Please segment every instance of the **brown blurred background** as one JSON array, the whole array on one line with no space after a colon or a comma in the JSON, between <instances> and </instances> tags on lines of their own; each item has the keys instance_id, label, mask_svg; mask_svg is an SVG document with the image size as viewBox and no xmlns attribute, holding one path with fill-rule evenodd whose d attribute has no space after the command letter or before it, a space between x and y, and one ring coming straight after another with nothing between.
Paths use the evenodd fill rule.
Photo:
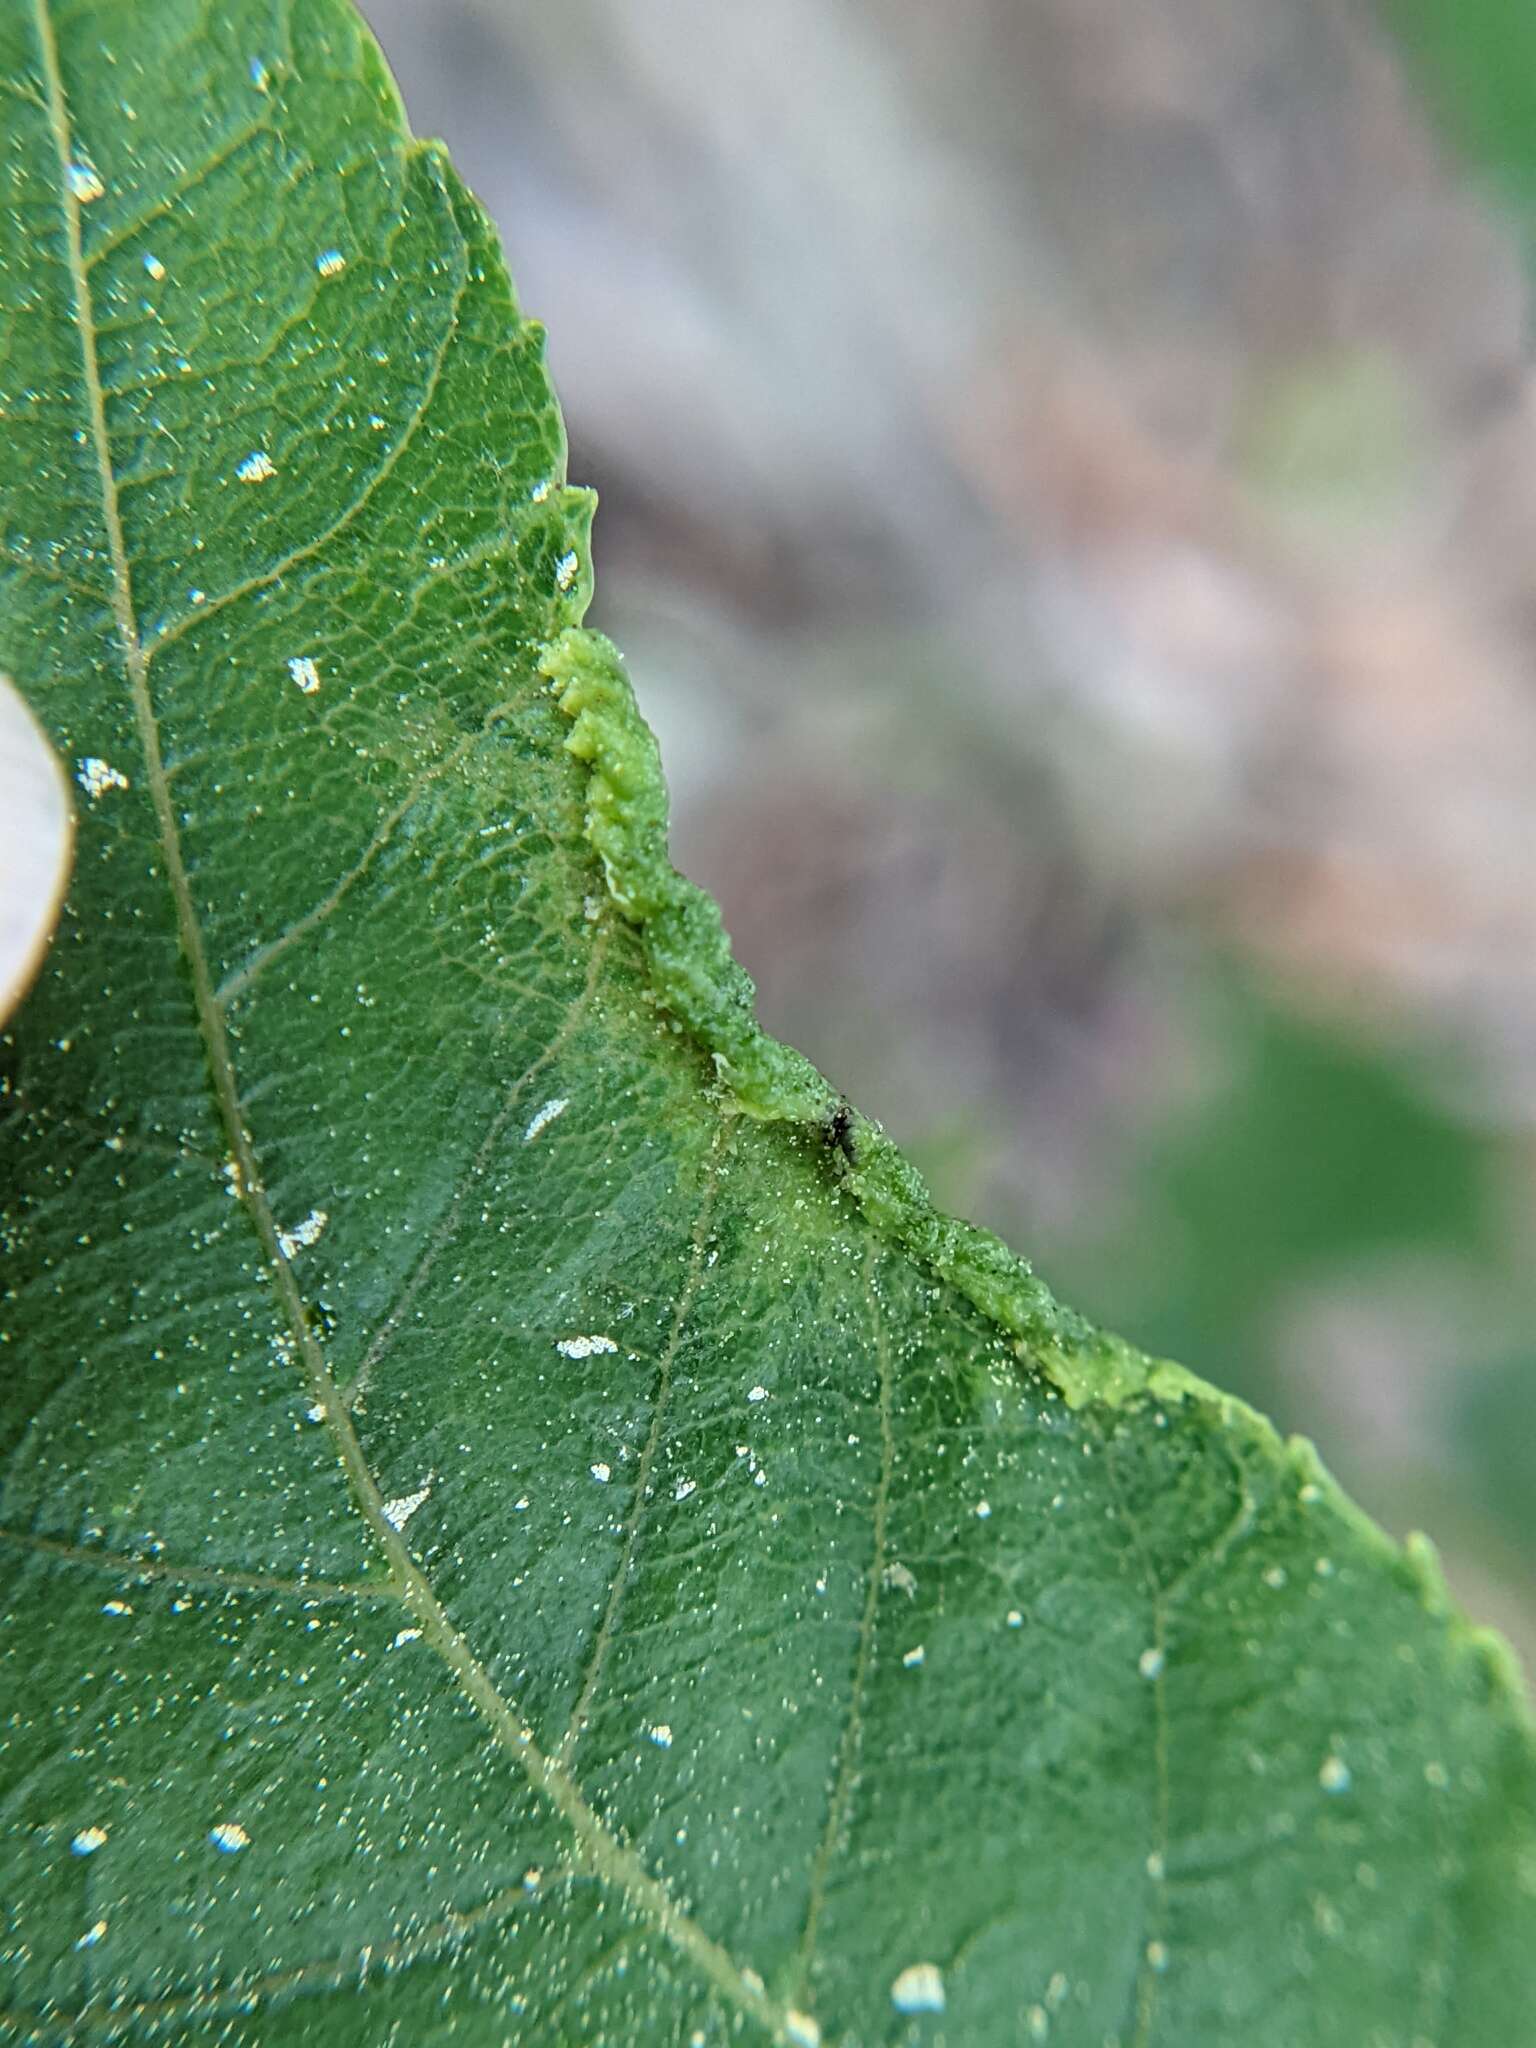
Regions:
<instances>
[{"instance_id":1,"label":"brown blurred background","mask_svg":"<svg viewBox=\"0 0 1536 2048\"><path fill-rule=\"evenodd\" d=\"M719 897L766 1017L911 1147L943 1203L1003 1231L1080 1307L1234 1388L1319 1442L1329 1463L1390 1527L1428 1526L1466 1603L1536 1659L1536 419L1524 255L1536 188L1536 41L1483 1L1393 0L1394 20L1333 0L769 0L366 0L420 132L440 134L499 221L525 306L546 321L578 479L599 487L597 622L625 645L675 791L675 858Z\"/></svg>"}]
</instances>

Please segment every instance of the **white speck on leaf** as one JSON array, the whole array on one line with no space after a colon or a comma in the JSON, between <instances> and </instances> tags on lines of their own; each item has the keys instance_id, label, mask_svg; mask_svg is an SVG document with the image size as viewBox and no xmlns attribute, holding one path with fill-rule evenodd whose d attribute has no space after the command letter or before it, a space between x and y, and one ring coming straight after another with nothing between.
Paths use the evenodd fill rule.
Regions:
<instances>
[{"instance_id":1,"label":"white speck on leaf","mask_svg":"<svg viewBox=\"0 0 1536 2048\"><path fill-rule=\"evenodd\" d=\"M328 1222L328 1211L316 1208L290 1230L279 1232L277 1240L279 1250L285 1259L292 1260L298 1251L312 1246L319 1240Z\"/></svg>"},{"instance_id":2,"label":"white speck on leaf","mask_svg":"<svg viewBox=\"0 0 1536 2048\"><path fill-rule=\"evenodd\" d=\"M645 1730L651 1740L657 1747L670 1748L672 1744L673 1734L671 1726L667 1724L654 1724Z\"/></svg>"},{"instance_id":3,"label":"white speck on leaf","mask_svg":"<svg viewBox=\"0 0 1536 2048\"><path fill-rule=\"evenodd\" d=\"M680 1480L674 1490L674 1500L678 1502L685 1500L696 1491L697 1482L689 1477Z\"/></svg>"},{"instance_id":4,"label":"white speck on leaf","mask_svg":"<svg viewBox=\"0 0 1536 2048\"><path fill-rule=\"evenodd\" d=\"M142 265L147 274L156 281L163 280L167 273L165 264L151 253L146 252L142 258Z\"/></svg>"},{"instance_id":5,"label":"white speck on leaf","mask_svg":"<svg viewBox=\"0 0 1536 2048\"><path fill-rule=\"evenodd\" d=\"M329 248L320 252L315 259L316 270L323 277L333 277L346 268L346 258L340 250L335 248Z\"/></svg>"},{"instance_id":6,"label":"white speck on leaf","mask_svg":"<svg viewBox=\"0 0 1536 2048\"><path fill-rule=\"evenodd\" d=\"M391 1644L391 1648L398 1648L421 1637L422 1631L420 1627L412 1626L401 1628L395 1635Z\"/></svg>"},{"instance_id":7,"label":"white speck on leaf","mask_svg":"<svg viewBox=\"0 0 1536 2048\"><path fill-rule=\"evenodd\" d=\"M1165 1652L1154 1646L1143 1651L1138 1660L1138 1671L1143 1678L1152 1681L1157 1679L1162 1675L1166 1665Z\"/></svg>"},{"instance_id":8,"label":"white speck on leaf","mask_svg":"<svg viewBox=\"0 0 1536 2048\"><path fill-rule=\"evenodd\" d=\"M75 160L68 165L66 175L70 194L80 205L89 204L104 195L105 186L97 171L90 163Z\"/></svg>"},{"instance_id":9,"label":"white speck on leaf","mask_svg":"<svg viewBox=\"0 0 1536 2048\"><path fill-rule=\"evenodd\" d=\"M128 777L103 759L96 757L85 757L79 760L76 780L93 801L112 788L128 789L130 785Z\"/></svg>"},{"instance_id":10,"label":"white speck on leaf","mask_svg":"<svg viewBox=\"0 0 1536 2048\"><path fill-rule=\"evenodd\" d=\"M942 2012L945 2008L945 1993L941 1971L935 1964L919 1963L904 1968L893 1981L890 1993L892 2005L901 2013Z\"/></svg>"},{"instance_id":11,"label":"white speck on leaf","mask_svg":"<svg viewBox=\"0 0 1536 2048\"><path fill-rule=\"evenodd\" d=\"M820 2048L822 2037L820 2026L814 2018L794 2008L788 2008L784 2016L784 2033L787 2041L792 2044L792 2048Z\"/></svg>"},{"instance_id":12,"label":"white speck on leaf","mask_svg":"<svg viewBox=\"0 0 1536 2048\"><path fill-rule=\"evenodd\" d=\"M912 1669L922 1666L925 1660L925 1646L917 1645L903 1654L902 1663L905 1668Z\"/></svg>"},{"instance_id":13,"label":"white speck on leaf","mask_svg":"<svg viewBox=\"0 0 1536 2048\"><path fill-rule=\"evenodd\" d=\"M289 657L287 665L292 681L303 694L316 694L321 686L319 670L313 657Z\"/></svg>"},{"instance_id":14,"label":"white speck on leaf","mask_svg":"<svg viewBox=\"0 0 1536 2048\"><path fill-rule=\"evenodd\" d=\"M611 1467L605 1462L592 1463L589 1469L593 1478L601 1484L607 1484L611 1478Z\"/></svg>"},{"instance_id":15,"label":"white speck on leaf","mask_svg":"<svg viewBox=\"0 0 1536 2048\"><path fill-rule=\"evenodd\" d=\"M567 551L556 564L555 579L558 588L563 592L569 590L576 579L580 567L579 555L574 551Z\"/></svg>"},{"instance_id":16,"label":"white speck on leaf","mask_svg":"<svg viewBox=\"0 0 1536 2048\"><path fill-rule=\"evenodd\" d=\"M98 1825L91 1825L78 1831L73 1838L70 1845L72 1853L77 1856L84 1857L93 1854L105 1845L108 1839L108 1830Z\"/></svg>"},{"instance_id":17,"label":"white speck on leaf","mask_svg":"<svg viewBox=\"0 0 1536 2048\"><path fill-rule=\"evenodd\" d=\"M769 1398L769 1390L764 1386L760 1384L753 1386L748 1392L746 1399L751 1403L759 1403Z\"/></svg>"},{"instance_id":18,"label":"white speck on leaf","mask_svg":"<svg viewBox=\"0 0 1536 2048\"><path fill-rule=\"evenodd\" d=\"M276 474L276 467L267 451L258 449L253 451L237 465L236 474L241 483L254 484L264 482Z\"/></svg>"},{"instance_id":19,"label":"white speck on leaf","mask_svg":"<svg viewBox=\"0 0 1536 2048\"><path fill-rule=\"evenodd\" d=\"M249 1846L251 1837L243 1826L235 1822L219 1822L209 1830L208 1839L221 1854L235 1854Z\"/></svg>"},{"instance_id":20,"label":"white speck on leaf","mask_svg":"<svg viewBox=\"0 0 1536 2048\"><path fill-rule=\"evenodd\" d=\"M432 1484L430 1477L410 1494L394 1498L383 1503L381 1512L388 1523L398 1531L402 1531L411 1519L430 1496Z\"/></svg>"},{"instance_id":21,"label":"white speck on leaf","mask_svg":"<svg viewBox=\"0 0 1536 2048\"><path fill-rule=\"evenodd\" d=\"M556 1346L558 1352L570 1359L581 1360L596 1354L617 1352L619 1346L611 1337L603 1334L591 1334L558 1340Z\"/></svg>"},{"instance_id":22,"label":"white speck on leaf","mask_svg":"<svg viewBox=\"0 0 1536 2048\"><path fill-rule=\"evenodd\" d=\"M105 1919L98 1919L83 1935L78 1938L74 1945L77 1950L96 1946L105 1936L109 1925Z\"/></svg>"},{"instance_id":23,"label":"white speck on leaf","mask_svg":"<svg viewBox=\"0 0 1536 2048\"><path fill-rule=\"evenodd\" d=\"M905 1564L895 1561L886 1566L882 1574L883 1583L889 1590L898 1590L906 1594L909 1599L914 1598L917 1590L917 1581L915 1576Z\"/></svg>"},{"instance_id":24,"label":"white speck on leaf","mask_svg":"<svg viewBox=\"0 0 1536 2048\"><path fill-rule=\"evenodd\" d=\"M1352 1781L1350 1770L1343 1759L1332 1753L1324 1761L1318 1773L1318 1781L1324 1791L1330 1794L1339 1795L1349 1791Z\"/></svg>"},{"instance_id":25,"label":"white speck on leaf","mask_svg":"<svg viewBox=\"0 0 1536 2048\"><path fill-rule=\"evenodd\" d=\"M119 1599L113 1599L104 1603L101 1611L105 1614L116 1617L131 1615L133 1611L132 1603Z\"/></svg>"},{"instance_id":26,"label":"white speck on leaf","mask_svg":"<svg viewBox=\"0 0 1536 2048\"><path fill-rule=\"evenodd\" d=\"M531 1142L569 1107L569 1098L553 1098L543 1104L527 1125L524 1134L524 1142Z\"/></svg>"}]
</instances>

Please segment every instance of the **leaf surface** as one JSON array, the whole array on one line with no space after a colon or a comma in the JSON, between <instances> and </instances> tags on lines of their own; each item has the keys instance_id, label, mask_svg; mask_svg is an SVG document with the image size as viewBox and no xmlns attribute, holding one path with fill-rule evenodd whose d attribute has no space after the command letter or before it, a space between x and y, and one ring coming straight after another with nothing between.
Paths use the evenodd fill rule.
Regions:
<instances>
[{"instance_id":1,"label":"leaf surface","mask_svg":"<svg viewBox=\"0 0 1536 2048\"><path fill-rule=\"evenodd\" d=\"M435 146L412 144L377 49L342 0L27 0L0 13L5 212L0 219L0 653L71 760L89 760L75 885L53 956L6 1043L0 1671L6 1738L0 1794L0 2027L24 2042L789 2042L1460 2048L1524 2039L1535 1993L1533 1746L1503 1653L1448 1610L1427 1549L1399 1554L1339 1496L1313 1456L1210 1388L1092 1331L991 1238L934 1214L912 1170L800 1057L762 1037L710 903L668 867L660 769L616 655L578 625L589 593L589 498L570 488L538 328L519 315L493 234Z\"/></svg>"}]
</instances>

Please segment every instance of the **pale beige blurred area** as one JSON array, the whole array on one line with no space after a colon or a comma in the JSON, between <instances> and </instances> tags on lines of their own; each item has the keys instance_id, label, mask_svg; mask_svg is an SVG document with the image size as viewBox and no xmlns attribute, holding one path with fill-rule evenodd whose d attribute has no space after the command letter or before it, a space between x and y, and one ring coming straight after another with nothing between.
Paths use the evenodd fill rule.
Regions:
<instances>
[{"instance_id":1,"label":"pale beige blurred area","mask_svg":"<svg viewBox=\"0 0 1536 2048\"><path fill-rule=\"evenodd\" d=\"M0 673L0 1024L12 1012L37 971L59 912L70 864L73 818L63 771L48 741L9 677Z\"/></svg>"},{"instance_id":2,"label":"pale beige blurred area","mask_svg":"<svg viewBox=\"0 0 1536 2048\"><path fill-rule=\"evenodd\" d=\"M1018 1240L1083 1306L1192 1361L1302 1428L1393 1527L1428 1522L1475 1609L1536 1645L1536 1284L1536 432L1526 284L1514 231L1443 145L1370 10L1326 0L757 0L748 8L704 0L365 0L421 133L440 134L500 224L525 308L545 321L577 479L598 485L596 620L625 645L674 787L676 859L719 896L768 1020L915 1148L943 1198Z\"/></svg>"}]
</instances>

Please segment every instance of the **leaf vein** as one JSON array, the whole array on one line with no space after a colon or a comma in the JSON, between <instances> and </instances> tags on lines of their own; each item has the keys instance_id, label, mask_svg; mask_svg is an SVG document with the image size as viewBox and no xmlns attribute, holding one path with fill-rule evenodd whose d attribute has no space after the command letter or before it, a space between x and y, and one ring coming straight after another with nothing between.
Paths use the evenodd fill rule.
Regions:
<instances>
[{"instance_id":1,"label":"leaf vein","mask_svg":"<svg viewBox=\"0 0 1536 2048\"><path fill-rule=\"evenodd\" d=\"M877 1614L888 1557L887 1525L895 1461L892 1363L884 1317L875 1288L872 1270L875 1249L872 1244L865 1262L864 1285L871 1312L879 1380L880 1465L872 1507L872 1547L865 1601L860 1621L849 1698L837 1750L834 1777L823 1828L812 1869L806 1916L798 1951L796 1970L799 1995L806 1998L832 1862L842 1843L858 1768L863 1729L862 1713L872 1666Z\"/></svg>"},{"instance_id":2,"label":"leaf vein","mask_svg":"<svg viewBox=\"0 0 1536 2048\"><path fill-rule=\"evenodd\" d=\"M530 1084L560 1053L591 1006L607 946L608 928L605 924L593 941L585 982L560 1025L543 1050L512 1083L433 1232L371 1342L356 1372L339 1397L349 1410L358 1403L379 1363L387 1352L443 1248L456 1229L468 1191L484 1173L507 1126Z\"/></svg>"},{"instance_id":3,"label":"leaf vein","mask_svg":"<svg viewBox=\"0 0 1536 2048\"><path fill-rule=\"evenodd\" d=\"M1144 1861L1145 1883L1142 1940L1139 1944L1129 1999L1134 2030L1129 2048L1149 2048L1167 1959L1164 1939L1168 1913L1166 1877L1171 1828L1171 1786L1169 1756L1169 1721L1166 1678L1168 1589L1161 1585L1117 1476L1113 1437L1099 1430L1109 1488L1147 1590L1151 1616L1148 1675L1152 1712L1153 1796L1152 1843Z\"/></svg>"},{"instance_id":4,"label":"leaf vein","mask_svg":"<svg viewBox=\"0 0 1536 2048\"><path fill-rule=\"evenodd\" d=\"M461 232L456 239L459 271L449 312L420 393L400 433L361 489L340 513L308 541L291 550L268 569L253 574L161 626L145 648L143 659L147 661L183 636L193 625L200 625L239 600L278 583L296 567L315 556L342 534L372 501L412 446L432 407L450 351L469 284L468 252Z\"/></svg>"},{"instance_id":5,"label":"leaf vein","mask_svg":"<svg viewBox=\"0 0 1536 2048\"><path fill-rule=\"evenodd\" d=\"M379 822L363 853L319 901L270 941L256 947L239 967L233 969L217 987L216 999L223 1008L250 985L272 961L329 919L389 845L400 824L435 782L458 765L514 707L515 700L509 700L492 708L476 733L464 735L410 782L404 794Z\"/></svg>"},{"instance_id":6,"label":"leaf vein","mask_svg":"<svg viewBox=\"0 0 1536 2048\"><path fill-rule=\"evenodd\" d=\"M83 273L88 276L105 260L171 211L250 142L263 134L271 135L274 131L270 114L264 114L230 136L208 155L199 159L156 204L143 213L102 234L82 256Z\"/></svg>"},{"instance_id":7,"label":"leaf vein","mask_svg":"<svg viewBox=\"0 0 1536 2048\"><path fill-rule=\"evenodd\" d=\"M703 1283L704 1250L717 1196L720 1169L733 1134L734 1116L724 1115L717 1127L706 1169L704 1189L693 1231L688 1266L659 1364L651 1421L638 1465L618 1562L613 1573L602 1618L593 1639L585 1674L554 1758L564 1768L572 1761L600 1684L609 1652L617 1636L620 1613L636 1559L647 1510L655 1459L661 1442L670 1401L673 1365L687 1320Z\"/></svg>"},{"instance_id":8,"label":"leaf vein","mask_svg":"<svg viewBox=\"0 0 1536 2048\"><path fill-rule=\"evenodd\" d=\"M43 563L7 544L0 544L0 558L20 574L28 575L53 583L98 603L102 601L104 593L102 589L70 574L53 564Z\"/></svg>"},{"instance_id":9,"label":"leaf vein","mask_svg":"<svg viewBox=\"0 0 1536 2048\"><path fill-rule=\"evenodd\" d=\"M249 2009L253 2004L291 1995L317 1996L353 1984L363 1993L373 1971L397 1976L414 1964L466 1945L481 1929L498 1925L532 1900L527 1887L521 1883L501 1889L476 1908L448 1912L427 1928L380 1943L360 1943L339 1954L246 1978L234 1977L157 1998L126 2003L103 1995L69 2012L51 2005L46 2014L0 2010L0 2024L17 2028L59 2024L72 2032L103 2027L119 2033L125 2016L153 2028L185 2020L213 2020Z\"/></svg>"},{"instance_id":10,"label":"leaf vein","mask_svg":"<svg viewBox=\"0 0 1536 2048\"><path fill-rule=\"evenodd\" d=\"M238 1571L216 1566L203 1566L162 1558L152 1558L75 1543L34 1532L0 1527L0 1543L63 1561L98 1569L119 1578L239 1591L283 1593L316 1603L343 1601L399 1601L399 1589L386 1582L347 1582Z\"/></svg>"},{"instance_id":11,"label":"leaf vein","mask_svg":"<svg viewBox=\"0 0 1536 2048\"><path fill-rule=\"evenodd\" d=\"M571 1777L542 1750L444 1608L400 1531L384 1512L385 1501L312 1328L292 1270L279 1245L277 1227L243 1111L225 1019L216 998L165 768L148 674L149 654L139 632L129 558L118 504L89 280L83 260L79 203L70 187L71 126L49 0L32 0L56 155L67 262L80 347L90 446L97 466L112 573L112 607L144 761L144 782L154 810L182 950L216 1103L239 1174L239 1197L256 1235L312 1396L320 1405L357 1508L424 1635L495 1739L569 1826L595 1874L631 1902L729 2003L776 2038L783 2038L785 2012L677 1902L636 1853L611 1831ZM467 282L464 242L460 235L461 278L431 378L391 464L424 417L442 370ZM360 500L300 556L314 552L384 480L378 472Z\"/></svg>"}]
</instances>

